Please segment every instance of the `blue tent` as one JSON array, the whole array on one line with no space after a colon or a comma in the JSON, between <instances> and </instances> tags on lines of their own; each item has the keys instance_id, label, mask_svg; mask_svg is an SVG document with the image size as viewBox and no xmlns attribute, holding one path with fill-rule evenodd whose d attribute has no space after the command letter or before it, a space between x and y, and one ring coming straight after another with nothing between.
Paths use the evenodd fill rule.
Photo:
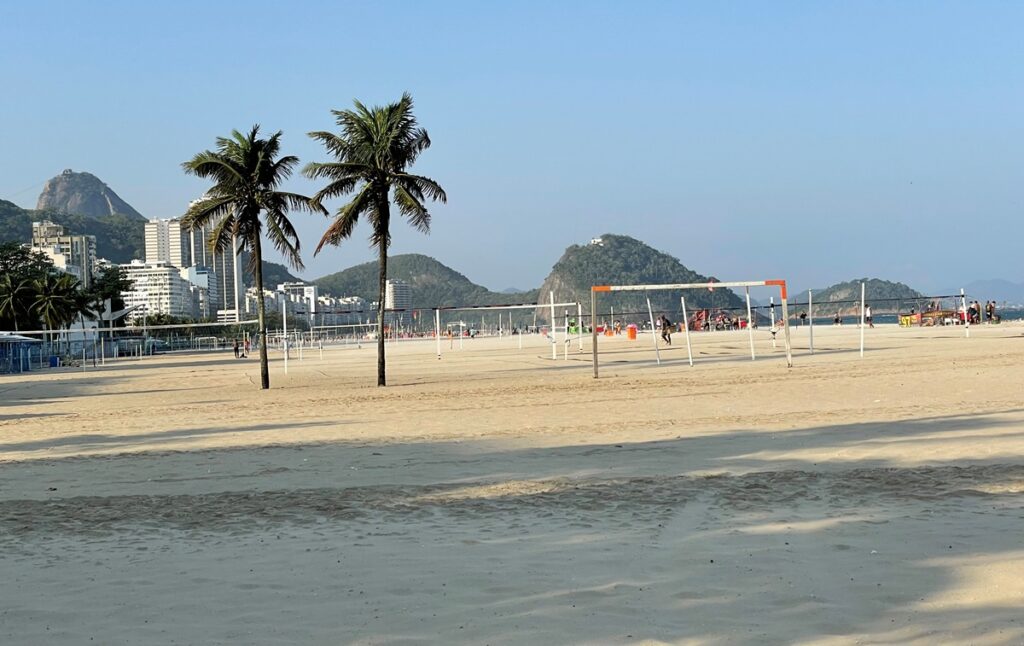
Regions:
<instances>
[{"instance_id":1,"label":"blue tent","mask_svg":"<svg viewBox=\"0 0 1024 646\"><path fill-rule=\"evenodd\" d=\"M15 334L0 332L0 374L6 374L26 372L30 369L30 350L32 345L41 343L41 340Z\"/></svg>"}]
</instances>

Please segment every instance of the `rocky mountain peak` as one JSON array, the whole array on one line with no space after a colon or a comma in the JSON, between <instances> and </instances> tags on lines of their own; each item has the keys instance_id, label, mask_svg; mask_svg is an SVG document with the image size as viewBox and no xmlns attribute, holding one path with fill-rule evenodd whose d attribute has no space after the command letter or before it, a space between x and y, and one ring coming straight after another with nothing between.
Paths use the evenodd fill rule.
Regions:
<instances>
[{"instance_id":1,"label":"rocky mountain peak","mask_svg":"<svg viewBox=\"0 0 1024 646\"><path fill-rule=\"evenodd\" d=\"M122 199L108 186L97 177L87 172L76 172L67 168L59 175L47 181L37 202L37 209L70 214L77 214L95 218L118 214L144 219L142 215Z\"/></svg>"}]
</instances>

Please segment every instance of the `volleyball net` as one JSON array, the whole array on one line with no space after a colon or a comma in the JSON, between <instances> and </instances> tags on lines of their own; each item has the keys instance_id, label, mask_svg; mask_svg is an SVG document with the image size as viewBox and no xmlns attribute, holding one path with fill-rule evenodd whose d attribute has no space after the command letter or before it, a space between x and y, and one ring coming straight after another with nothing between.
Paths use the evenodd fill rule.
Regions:
<instances>
[{"instance_id":1,"label":"volleyball net","mask_svg":"<svg viewBox=\"0 0 1024 646\"><path fill-rule=\"evenodd\" d=\"M567 358L568 348L573 334L578 340L578 348L582 352L582 305L578 302L556 302L552 292L549 302L444 306L434 308L437 359L442 359L442 338L446 336L450 339L449 347L454 350L454 339L457 330L460 350L464 348L464 337L474 338L479 334L501 338L506 336L514 340L519 350L524 347L524 338L543 338L551 347L552 359L557 359L559 332L562 338L563 353ZM481 314L481 323L479 329L463 320L474 314ZM538 326L538 314L541 310L549 314L548 325ZM442 318L451 314L459 315L456 321L447 320L442 323ZM492 326L487 325L488 312L491 317ZM529 323L531 309L533 324Z\"/></svg>"}]
</instances>

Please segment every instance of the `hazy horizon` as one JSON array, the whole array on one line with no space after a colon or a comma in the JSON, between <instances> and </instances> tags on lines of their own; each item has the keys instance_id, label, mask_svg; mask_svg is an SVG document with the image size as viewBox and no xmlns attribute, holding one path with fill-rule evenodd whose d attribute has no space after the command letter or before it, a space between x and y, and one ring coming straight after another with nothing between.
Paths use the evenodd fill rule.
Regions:
<instances>
[{"instance_id":1,"label":"hazy horizon","mask_svg":"<svg viewBox=\"0 0 1024 646\"><path fill-rule=\"evenodd\" d=\"M1019 37L1024 5L996 3L794 4L709 6L611 3L422 6L248 3L246 14L211 3L156 4L43 2L6 7L0 34L8 49L0 66L10 100L0 105L5 162L0 197L33 209L43 182L66 168L94 173L147 218L175 217L208 185L181 172L180 163L234 129L284 130L283 151L307 162L328 159L305 132L335 128L329 110L392 101L408 90L434 143L414 168L443 184L451 201L433 207L433 234L424 237L396 220L391 252L429 254L491 290L538 287L566 247L609 232L629 235L680 259L688 268L726 280L782 277L795 288L825 286L864 275L902 282L924 292L994 278L1023 282L1017 242L1021 237L1024 130L1024 40ZM326 221L296 213L307 269L301 276L312 279L374 258L365 225L342 247L311 256ZM317 184L296 176L286 188L311 193ZM397 22L378 19L387 10L405 18Z\"/></svg>"}]
</instances>

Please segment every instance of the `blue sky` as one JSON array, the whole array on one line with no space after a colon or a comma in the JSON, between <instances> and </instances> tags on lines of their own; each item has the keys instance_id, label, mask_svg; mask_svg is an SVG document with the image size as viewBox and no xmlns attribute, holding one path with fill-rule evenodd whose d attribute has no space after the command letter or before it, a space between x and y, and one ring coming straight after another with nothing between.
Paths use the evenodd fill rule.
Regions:
<instances>
[{"instance_id":1,"label":"blue sky","mask_svg":"<svg viewBox=\"0 0 1024 646\"><path fill-rule=\"evenodd\" d=\"M178 216L206 184L181 172L179 164L236 127L284 130L284 150L309 162L327 157L304 133L334 126L329 109L392 101L408 90L434 143L416 167L446 187L450 203L436 206L431 236L397 225L391 253L426 252L490 288L537 287L566 247L606 232L636 236L695 270L725 279L783 277L798 289L866 276L905 281L925 291L995 276L1024 282L1020 248L1024 202L1024 2L605 3L83 2L38 1L0 4L0 76L5 90L0 106L0 197L33 208L42 182L66 168L94 172L147 217ZM297 213L309 278L372 259L364 227L343 247L311 256L326 221ZM297 177L288 188L312 192L316 185Z\"/></svg>"}]
</instances>

